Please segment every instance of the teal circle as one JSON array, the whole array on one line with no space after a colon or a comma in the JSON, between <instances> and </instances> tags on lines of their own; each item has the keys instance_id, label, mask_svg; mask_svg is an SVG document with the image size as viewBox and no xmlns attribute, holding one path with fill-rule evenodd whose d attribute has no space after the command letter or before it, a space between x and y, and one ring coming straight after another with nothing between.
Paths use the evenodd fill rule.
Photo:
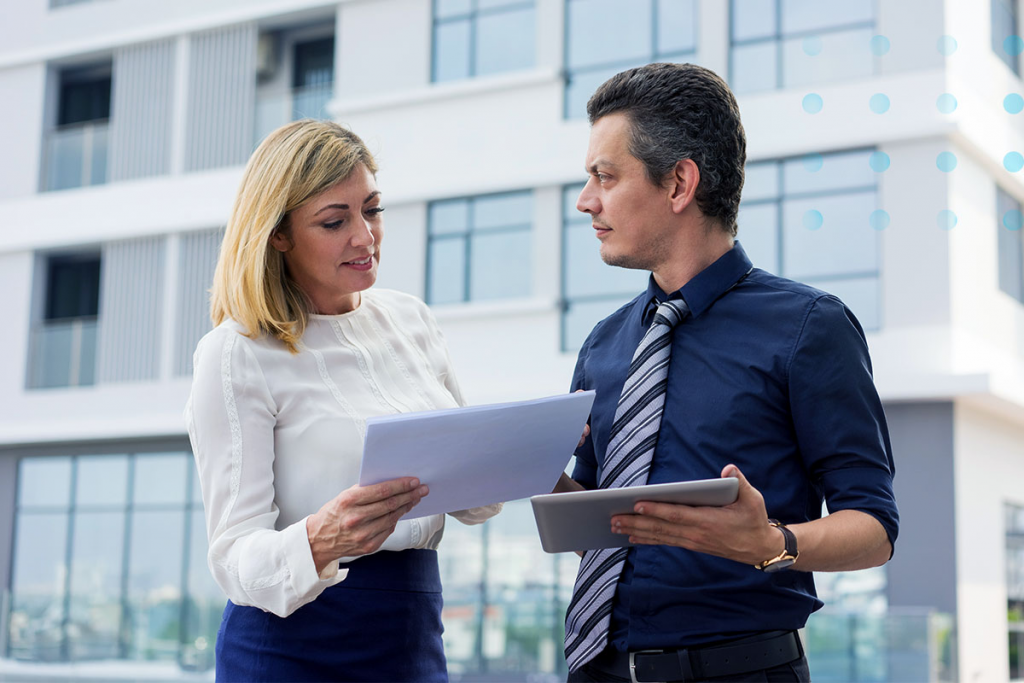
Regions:
<instances>
[{"instance_id":1,"label":"teal circle","mask_svg":"<svg viewBox=\"0 0 1024 683\"><path fill-rule=\"evenodd\" d=\"M949 35L942 35L937 42L937 48L940 54L946 56L950 56L957 50L958 46L956 39Z\"/></svg>"},{"instance_id":2,"label":"teal circle","mask_svg":"<svg viewBox=\"0 0 1024 683\"><path fill-rule=\"evenodd\" d=\"M1007 153L1004 157L1003 162L1004 167L1010 172L1013 173L1019 172L1024 166L1024 155L1016 151Z\"/></svg>"},{"instance_id":3,"label":"teal circle","mask_svg":"<svg viewBox=\"0 0 1024 683\"><path fill-rule=\"evenodd\" d=\"M887 228L890 224L891 220L890 215L885 211L880 209L872 212L869 217L869 222L872 228L877 231L881 231Z\"/></svg>"},{"instance_id":4,"label":"teal circle","mask_svg":"<svg viewBox=\"0 0 1024 683\"><path fill-rule=\"evenodd\" d=\"M822 39L818 36L814 35L805 37L802 42L802 45L804 53L810 56L816 56L821 53L823 46Z\"/></svg>"},{"instance_id":5,"label":"teal circle","mask_svg":"<svg viewBox=\"0 0 1024 683\"><path fill-rule=\"evenodd\" d=\"M956 97L949 93L943 93L937 98L936 105L939 111L944 114L950 114L954 112L958 105Z\"/></svg>"},{"instance_id":6,"label":"teal circle","mask_svg":"<svg viewBox=\"0 0 1024 683\"><path fill-rule=\"evenodd\" d=\"M890 107L890 100L885 94L877 93L870 98L869 103L870 109L877 114L882 114L888 111Z\"/></svg>"},{"instance_id":7,"label":"teal circle","mask_svg":"<svg viewBox=\"0 0 1024 683\"><path fill-rule=\"evenodd\" d=\"M1013 56L1020 55L1024 50L1024 40L1018 35L1012 35L1003 40L1003 50L1009 55Z\"/></svg>"},{"instance_id":8,"label":"teal circle","mask_svg":"<svg viewBox=\"0 0 1024 683\"><path fill-rule=\"evenodd\" d=\"M890 167L891 161L889 155L880 151L874 151L869 158L869 164L873 171L880 173L886 171Z\"/></svg>"},{"instance_id":9,"label":"teal circle","mask_svg":"<svg viewBox=\"0 0 1024 683\"><path fill-rule=\"evenodd\" d=\"M823 107L823 100L821 96L815 93L810 93L803 98L802 105L805 112L813 114L819 113Z\"/></svg>"},{"instance_id":10,"label":"teal circle","mask_svg":"<svg viewBox=\"0 0 1024 683\"><path fill-rule=\"evenodd\" d=\"M870 45L870 49L875 56L883 56L889 52L891 45L889 39L882 35L876 35L871 38Z\"/></svg>"},{"instance_id":11,"label":"teal circle","mask_svg":"<svg viewBox=\"0 0 1024 683\"><path fill-rule=\"evenodd\" d=\"M949 209L938 212L937 219L938 228L948 231L953 229L956 225L958 221L957 215Z\"/></svg>"},{"instance_id":12,"label":"teal circle","mask_svg":"<svg viewBox=\"0 0 1024 683\"><path fill-rule=\"evenodd\" d=\"M1017 114L1024 110L1024 97L1016 93L1011 93L1004 98L1003 103L1004 108L1008 113Z\"/></svg>"},{"instance_id":13,"label":"teal circle","mask_svg":"<svg viewBox=\"0 0 1024 683\"><path fill-rule=\"evenodd\" d=\"M1005 213L1002 220L1003 224L1008 230L1015 231L1019 231L1024 225L1024 214L1019 210L1010 210Z\"/></svg>"},{"instance_id":14,"label":"teal circle","mask_svg":"<svg viewBox=\"0 0 1024 683\"><path fill-rule=\"evenodd\" d=\"M823 224L823 215L818 210L809 210L804 213L803 220L803 224L806 229L814 231L820 229Z\"/></svg>"},{"instance_id":15,"label":"teal circle","mask_svg":"<svg viewBox=\"0 0 1024 683\"><path fill-rule=\"evenodd\" d=\"M950 172L956 168L958 161L956 155L951 152L946 151L939 154L936 160L936 164L939 169L944 172Z\"/></svg>"},{"instance_id":16,"label":"teal circle","mask_svg":"<svg viewBox=\"0 0 1024 683\"><path fill-rule=\"evenodd\" d=\"M819 171L823 167L824 161L823 155L819 153L810 153L805 155L802 160L805 170L813 173Z\"/></svg>"}]
</instances>

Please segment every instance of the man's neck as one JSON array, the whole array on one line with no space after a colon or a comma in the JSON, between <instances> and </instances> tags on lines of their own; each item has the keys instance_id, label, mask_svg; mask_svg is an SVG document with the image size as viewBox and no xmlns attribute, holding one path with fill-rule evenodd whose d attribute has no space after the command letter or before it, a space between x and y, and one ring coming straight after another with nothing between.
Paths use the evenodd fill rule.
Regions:
<instances>
[{"instance_id":1,"label":"man's neck","mask_svg":"<svg viewBox=\"0 0 1024 683\"><path fill-rule=\"evenodd\" d=\"M734 241L731 235L720 229L713 228L707 231L702 230L689 239L680 241L672 251L674 258L659 265L652 273L657 284L663 291L670 294L680 289L701 272L733 248Z\"/></svg>"}]
</instances>

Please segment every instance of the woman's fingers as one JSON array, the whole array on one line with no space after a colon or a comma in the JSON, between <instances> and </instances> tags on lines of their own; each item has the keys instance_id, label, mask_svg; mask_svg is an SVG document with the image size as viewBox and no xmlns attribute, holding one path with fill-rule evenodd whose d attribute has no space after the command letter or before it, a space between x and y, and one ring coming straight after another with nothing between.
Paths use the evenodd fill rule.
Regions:
<instances>
[{"instance_id":1,"label":"woman's fingers","mask_svg":"<svg viewBox=\"0 0 1024 683\"><path fill-rule=\"evenodd\" d=\"M390 497L352 510L362 520L367 522L390 516L401 509L406 510L397 516L397 520L429 493L429 488L425 485L421 485L415 490Z\"/></svg>"},{"instance_id":2,"label":"woman's fingers","mask_svg":"<svg viewBox=\"0 0 1024 683\"><path fill-rule=\"evenodd\" d=\"M367 505L404 493L416 490L421 485L416 477L404 477L369 486L352 486L341 495L354 505Z\"/></svg>"}]
</instances>

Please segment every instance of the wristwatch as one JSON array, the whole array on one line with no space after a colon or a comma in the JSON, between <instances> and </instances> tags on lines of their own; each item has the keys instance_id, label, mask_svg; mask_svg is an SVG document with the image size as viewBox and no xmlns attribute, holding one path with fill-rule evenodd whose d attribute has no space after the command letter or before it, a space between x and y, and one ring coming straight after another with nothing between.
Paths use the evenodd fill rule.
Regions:
<instances>
[{"instance_id":1,"label":"wristwatch","mask_svg":"<svg viewBox=\"0 0 1024 683\"><path fill-rule=\"evenodd\" d=\"M778 528L783 534L785 541L785 546L783 551L778 555L755 565L755 568L765 572L770 573L786 569L792 566L795 562L799 554L795 535L783 524L777 520L773 519L769 519L769 524L773 527Z\"/></svg>"}]
</instances>

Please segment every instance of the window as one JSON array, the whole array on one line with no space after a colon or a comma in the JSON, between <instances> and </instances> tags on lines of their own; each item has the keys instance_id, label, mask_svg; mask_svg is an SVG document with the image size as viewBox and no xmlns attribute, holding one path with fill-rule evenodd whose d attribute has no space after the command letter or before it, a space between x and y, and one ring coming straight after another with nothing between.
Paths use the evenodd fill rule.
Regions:
<instances>
[{"instance_id":1,"label":"window","mask_svg":"<svg viewBox=\"0 0 1024 683\"><path fill-rule=\"evenodd\" d=\"M562 325L562 351L571 351L579 349L596 323L613 312L646 289L649 275L646 271L607 266L601 259L590 216L576 210L576 200L583 188L581 184L563 188L563 267L562 298L563 302Z\"/></svg>"},{"instance_id":2,"label":"window","mask_svg":"<svg viewBox=\"0 0 1024 683\"><path fill-rule=\"evenodd\" d=\"M506 193L432 202L428 210L428 251L426 295L428 304L442 304L529 296L531 289L531 239L533 200L531 191Z\"/></svg>"},{"instance_id":3,"label":"window","mask_svg":"<svg viewBox=\"0 0 1024 683\"><path fill-rule=\"evenodd\" d=\"M731 0L731 40L730 85L737 94L850 79L874 74L874 58L869 48L875 25L875 0L849 0L839 3L821 2L817 0Z\"/></svg>"},{"instance_id":4,"label":"window","mask_svg":"<svg viewBox=\"0 0 1024 683\"><path fill-rule=\"evenodd\" d=\"M991 29L992 49L996 54L1015 74L1020 75L1020 39L1018 33L1017 0L991 0Z\"/></svg>"},{"instance_id":5,"label":"window","mask_svg":"<svg viewBox=\"0 0 1024 683\"><path fill-rule=\"evenodd\" d=\"M29 388L59 387L92 385L95 381L96 347L98 318L101 258L98 253L80 254L48 257L45 262L46 273L43 316L33 333L28 383Z\"/></svg>"},{"instance_id":6,"label":"window","mask_svg":"<svg viewBox=\"0 0 1024 683\"><path fill-rule=\"evenodd\" d=\"M28 457L19 462L11 604L7 651L13 659L37 661L79 661L105 659L161 660L177 661L183 668L205 670L213 666L213 645L225 601L206 569L206 533L198 482L189 452Z\"/></svg>"},{"instance_id":7,"label":"window","mask_svg":"<svg viewBox=\"0 0 1024 683\"><path fill-rule=\"evenodd\" d=\"M433 0L433 60L432 81L437 82L449 81L531 68L535 62L535 17L534 0Z\"/></svg>"},{"instance_id":8,"label":"window","mask_svg":"<svg viewBox=\"0 0 1024 683\"><path fill-rule=\"evenodd\" d=\"M676 62L693 62L696 53L697 3L693 0L568 0L566 8L566 71L565 118L585 117L587 101L599 85L613 75L626 69L657 61Z\"/></svg>"},{"instance_id":9,"label":"window","mask_svg":"<svg viewBox=\"0 0 1024 683\"><path fill-rule=\"evenodd\" d=\"M106 183L107 177L108 122L111 108L112 67L110 62L83 68L64 69L58 72L58 95L55 129L47 136L46 147L44 190L59 190Z\"/></svg>"},{"instance_id":10,"label":"window","mask_svg":"<svg viewBox=\"0 0 1024 683\"><path fill-rule=\"evenodd\" d=\"M294 72L292 82L294 95L292 116L294 120L307 117L314 118L330 118L325 109L333 91L334 69L334 37L320 39L296 44L294 51Z\"/></svg>"},{"instance_id":11,"label":"window","mask_svg":"<svg viewBox=\"0 0 1024 683\"><path fill-rule=\"evenodd\" d=\"M1024 303L1024 231L1022 231L1022 205L1001 188L997 188L998 272L1000 290L1008 294L1018 301Z\"/></svg>"},{"instance_id":12,"label":"window","mask_svg":"<svg viewBox=\"0 0 1024 683\"><path fill-rule=\"evenodd\" d=\"M1006 558L1008 610L1008 627L1010 680L1024 680L1024 507L1008 504L1005 509L1006 519Z\"/></svg>"},{"instance_id":13,"label":"window","mask_svg":"<svg viewBox=\"0 0 1024 683\"><path fill-rule=\"evenodd\" d=\"M257 43L257 68L256 111L254 127L255 143L259 142L271 132L286 123L304 118L331 119L326 107L333 96L335 52L335 39L333 34L324 34L321 22L314 26L305 26L261 33Z\"/></svg>"},{"instance_id":14,"label":"window","mask_svg":"<svg viewBox=\"0 0 1024 683\"><path fill-rule=\"evenodd\" d=\"M756 267L808 284L836 295L853 311L866 331L880 328L880 234L871 226L871 216L877 208L877 192L875 174L869 166L870 149L805 158L799 158L748 164L738 222L738 239Z\"/></svg>"}]
</instances>

